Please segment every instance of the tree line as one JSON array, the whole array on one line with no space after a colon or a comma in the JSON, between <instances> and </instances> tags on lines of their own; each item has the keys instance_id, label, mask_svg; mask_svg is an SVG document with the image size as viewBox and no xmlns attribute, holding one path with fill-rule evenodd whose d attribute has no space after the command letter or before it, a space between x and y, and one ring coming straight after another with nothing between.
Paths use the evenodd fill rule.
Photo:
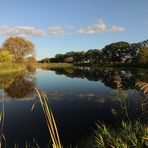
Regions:
<instances>
[{"instance_id":1,"label":"tree line","mask_svg":"<svg viewBox=\"0 0 148 148\"><path fill-rule=\"evenodd\" d=\"M148 40L147 40L140 42L136 43L132 43L124 42L124 41L112 43L108 45L107 45L102 49L89 49L88 51L84 51L74 52L75 51L68 52L64 54L56 54L55 57L51 58L46 58L39 61L39 63L60 63L64 62L68 63L88 65L106 64L110 65L119 64L124 64L131 65L129 64L136 65L148 65Z\"/></svg>"},{"instance_id":2,"label":"tree line","mask_svg":"<svg viewBox=\"0 0 148 148\"><path fill-rule=\"evenodd\" d=\"M141 42L135 43L130 43L122 41L120 42L110 43L112 44L107 45L102 49L90 49L86 51L77 51L79 52L71 51L64 54L56 54L55 57L51 58L46 58L39 61L37 62L42 63L70 63L84 65L94 65L101 64L115 65L119 64L119 65L123 64L132 65L144 65L148 66L148 40L146 40ZM35 47L33 43L28 40L24 38L18 37L11 37L7 39L6 39L0 48L0 63L12 63L10 62L19 63L36 63L35 54Z\"/></svg>"}]
</instances>

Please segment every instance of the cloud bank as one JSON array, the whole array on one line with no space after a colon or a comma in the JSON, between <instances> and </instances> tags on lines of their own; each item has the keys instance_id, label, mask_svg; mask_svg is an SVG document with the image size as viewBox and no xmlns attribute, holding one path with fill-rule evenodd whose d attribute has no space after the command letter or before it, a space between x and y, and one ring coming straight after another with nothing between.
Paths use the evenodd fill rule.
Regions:
<instances>
[{"instance_id":1,"label":"cloud bank","mask_svg":"<svg viewBox=\"0 0 148 148\"><path fill-rule=\"evenodd\" d=\"M77 28L73 26L69 25L58 25L50 26L48 29L48 31L46 30L39 29L32 26L21 26L11 27L7 25L0 25L0 35L9 37L10 36L30 37L37 37L41 38L45 36L46 34L50 34L50 36L54 38L58 36L59 35L65 36L66 35L87 35L96 34L106 32L121 32L125 31L125 28L121 26L115 25L111 26L111 27L107 25L105 21L101 20L100 20L95 23L87 26L84 26Z\"/></svg>"},{"instance_id":2,"label":"cloud bank","mask_svg":"<svg viewBox=\"0 0 148 148\"><path fill-rule=\"evenodd\" d=\"M58 35L68 35L83 34L95 34L103 32L121 32L125 31L125 28L121 26L115 25L111 26L113 27L108 27L105 22L106 21L100 20L95 23L87 26L86 26L78 28L65 26L66 25L62 26L58 25L59 26L54 25L56 26L49 27L48 32L49 30L49 34L52 36L50 37L56 37Z\"/></svg>"},{"instance_id":3,"label":"cloud bank","mask_svg":"<svg viewBox=\"0 0 148 148\"><path fill-rule=\"evenodd\" d=\"M45 35L45 31L44 31L40 29L35 28L31 26L17 26L13 28L12 28L7 25L0 25L0 35L6 36L10 37L8 36L13 36L28 37L44 37Z\"/></svg>"}]
</instances>

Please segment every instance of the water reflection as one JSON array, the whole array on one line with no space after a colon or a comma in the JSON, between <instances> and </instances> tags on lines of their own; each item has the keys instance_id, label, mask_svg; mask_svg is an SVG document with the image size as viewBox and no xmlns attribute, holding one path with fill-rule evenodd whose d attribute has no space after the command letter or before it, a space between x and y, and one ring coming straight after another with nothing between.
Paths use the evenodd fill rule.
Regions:
<instances>
[{"instance_id":1,"label":"water reflection","mask_svg":"<svg viewBox=\"0 0 148 148\"><path fill-rule=\"evenodd\" d=\"M22 99L27 98L31 99L34 95L34 89L36 85L36 81L35 77L31 74L27 72L23 71L22 72L10 74L1 76L0 79L0 88L4 90L5 94L6 94L5 99L7 98L16 99Z\"/></svg>"},{"instance_id":2,"label":"water reflection","mask_svg":"<svg viewBox=\"0 0 148 148\"><path fill-rule=\"evenodd\" d=\"M59 75L64 75L68 77L75 78L75 77L83 79L85 78L89 80L90 81L99 81L103 82L106 86L108 86L113 89L117 89L119 85L123 88L121 89L134 89L135 87L135 83L138 81L143 81L147 82L148 80L148 70L146 69L128 69L110 68L96 68L84 67L80 67L82 68L64 69L49 69L55 71L56 74Z\"/></svg>"}]
</instances>

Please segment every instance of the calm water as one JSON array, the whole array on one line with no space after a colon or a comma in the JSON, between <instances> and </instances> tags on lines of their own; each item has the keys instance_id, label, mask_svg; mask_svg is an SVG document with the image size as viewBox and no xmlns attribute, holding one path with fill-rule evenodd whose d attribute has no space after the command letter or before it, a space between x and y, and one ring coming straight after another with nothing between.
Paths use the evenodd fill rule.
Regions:
<instances>
[{"instance_id":1,"label":"calm water","mask_svg":"<svg viewBox=\"0 0 148 148\"><path fill-rule=\"evenodd\" d=\"M44 90L47 94L51 108L52 108L59 131L62 143L66 144L71 143L75 143L79 142L80 138L88 134L92 130L95 121L99 120L104 122L107 124L113 124L115 120L111 113L111 109L114 107L117 107L117 101L121 96L127 98L128 98L129 102L132 102L132 100L140 101L143 97L142 93L135 89L135 83L138 81L143 81L148 82L148 69L92 69L88 67L83 68L79 67L80 68L69 69L52 69L48 70L38 69L36 71L32 71L32 73L26 72L19 73L11 75L0 76L0 105L2 111L2 102L5 101L4 109L5 111L5 119L4 123L3 132L6 138L8 147L12 147L15 143L19 143L22 145L27 141L36 141L42 146L49 143L49 135L44 116L43 114L37 97L35 97L34 87ZM118 81L123 90L117 94L115 93L117 88L116 81ZM137 108L136 112L133 111L133 114L138 116L139 111L137 104L133 101L134 109ZM34 111L31 112L31 107L33 103L36 103Z\"/></svg>"}]
</instances>

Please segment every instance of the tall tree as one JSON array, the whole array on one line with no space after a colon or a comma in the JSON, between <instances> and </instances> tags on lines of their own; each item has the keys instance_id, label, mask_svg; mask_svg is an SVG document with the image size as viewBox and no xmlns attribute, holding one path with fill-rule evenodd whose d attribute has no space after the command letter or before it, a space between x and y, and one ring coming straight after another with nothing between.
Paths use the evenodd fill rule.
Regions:
<instances>
[{"instance_id":1,"label":"tall tree","mask_svg":"<svg viewBox=\"0 0 148 148\"><path fill-rule=\"evenodd\" d=\"M139 51L137 56L138 64L148 64L148 48L141 48Z\"/></svg>"},{"instance_id":2,"label":"tall tree","mask_svg":"<svg viewBox=\"0 0 148 148\"><path fill-rule=\"evenodd\" d=\"M99 63L101 60L101 54L100 50L96 49L92 49L88 50L85 54L85 58L86 62L93 64L94 63Z\"/></svg>"},{"instance_id":3,"label":"tall tree","mask_svg":"<svg viewBox=\"0 0 148 148\"><path fill-rule=\"evenodd\" d=\"M103 54L104 58L105 61L120 62L129 54L129 43L127 42L115 42L117 43L113 43L105 46L106 47L102 49Z\"/></svg>"},{"instance_id":4,"label":"tall tree","mask_svg":"<svg viewBox=\"0 0 148 148\"><path fill-rule=\"evenodd\" d=\"M7 39L6 39L3 45L3 49L7 50L8 51L12 54L16 62L18 58L19 59L23 59L27 56L30 55L34 55L35 51L34 48L35 50L35 48L32 42L29 41L24 38L18 37L11 37Z\"/></svg>"}]
</instances>

